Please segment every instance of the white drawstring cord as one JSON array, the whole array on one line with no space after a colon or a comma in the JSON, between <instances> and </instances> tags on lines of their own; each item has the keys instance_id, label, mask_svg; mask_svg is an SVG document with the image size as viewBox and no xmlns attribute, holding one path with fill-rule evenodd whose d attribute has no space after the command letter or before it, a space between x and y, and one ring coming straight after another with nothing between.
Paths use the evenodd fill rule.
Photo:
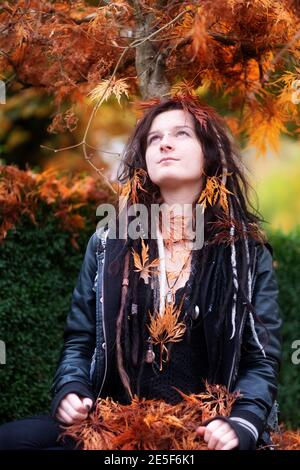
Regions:
<instances>
[{"instance_id":1,"label":"white drawstring cord","mask_svg":"<svg viewBox=\"0 0 300 470\"><path fill-rule=\"evenodd\" d=\"M157 219L156 229L158 249L160 265L159 280L160 299L159 308L159 314L163 317L165 306L166 284L166 272L165 257L165 253L162 235L159 228L159 220Z\"/></svg>"},{"instance_id":2,"label":"white drawstring cord","mask_svg":"<svg viewBox=\"0 0 300 470\"><path fill-rule=\"evenodd\" d=\"M234 337L236 329L235 323L236 317L236 303L237 299L238 283L237 277L236 256L236 252L234 240L235 227L234 224L234 214L231 202L230 203L230 214L233 220L233 223L230 229L231 243L231 260L233 275L233 282L235 289L235 291L233 295L233 301L231 317L232 327L232 334L230 338L230 340Z\"/></svg>"},{"instance_id":3,"label":"white drawstring cord","mask_svg":"<svg viewBox=\"0 0 300 470\"><path fill-rule=\"evenodd\" d=\"M248 267L248 301L251 302L252 292L252 279L250 267L250 257L249 252L248 239L246 236L246 230L244 222L242 220L242 224L245 238L245 243L246 255ZM266 356L264 348L260 342L257 334L255 329L255 325L254 318L252 312L249 311L250 325L253 336L255 341L265 358Z\"/></svg>"}]
</instances>

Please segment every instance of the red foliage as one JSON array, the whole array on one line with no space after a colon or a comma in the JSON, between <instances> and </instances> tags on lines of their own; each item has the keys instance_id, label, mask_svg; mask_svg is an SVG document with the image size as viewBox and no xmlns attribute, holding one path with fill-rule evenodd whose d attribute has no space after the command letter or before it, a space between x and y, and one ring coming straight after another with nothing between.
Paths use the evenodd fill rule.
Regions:
<instances>
[{"instance_id":1,"label":"red foliage","mask_svg":"<svg viewBox=\"0 0 300 470\"><path fill-rule=\"evenodd\" d=\"M207 450L207 446L203 439L196 434L196 428L207 420L219 416L229 416L233 405L239 394L229 394L224 386L216 385L210 385L206 383L206 393L186 395L179 391L184 400L175 405L171 405L159 400L147 400L134 397L130 405L122 405L110 399L98 399L95 410L90 413L87 419L66 427L60 438L63 439L67 436L72 437L80 448L87 450ZM277 450L300 450L300 430L288 431L283 429L278 433L272 433L272 439ZM265 450L267 447L259 447L259 450Z\"/></svg>"},{"instance_id":2,"label":"red foliage","mask_svg":"<svg viewBox=\"0 0 300 470\"><path fill-rule=\"evenodd\" d=\"M55 169L49 169L40 174L36 174L30 171L22 171L13 166L0 166L0 243L6 237L8 230L15 228L23 215L27 215L33 223L36 223L36 212L41 204L46 204L53 213L59 220L60 225L62 229L70 233L72 243L76 246L76 240L80 231L85 226L85 218L80 212L80 208L90 204L96 208L102 202L107 201L108 195L101 183L89 176L76 175L70 176L57 176Z\"/></svg>"},{"instance_id":3,"label":"red foliage","mask_svg":"<svg viewBox=\"0 0 300 470\"><path fill-rule=\"evenodd\" d=\"M300 14L298 2L289 0L255 0L248 2L237 0L190 2L165 1L163 10L159 1L130 2L125 0L101 3L98 8L79 0L70 2L35 0L17 0L13 2L4 2L0 9L0 72L12 82L17 81L26 86L40 87L53 96L60 114L62 101L67 101L69 105L82 99L102 81L110 79L113 72L118 80L122 78L128 79L131 95L137 95L141 76L155 70L159 62L164 69L164 74L170 86L178 86L178 80L184 80L195 91L200 86L209 84L213 90L224 91L228 98L230 111L242 111L237 122L237 133L244 131L249 135L251 142L258 142L260 150L264 150L266 140L275 141L289 119L299 124L299 113L291 98L295 91L290 85L298 79L299 69L290 65L299 62L299 36ZM151 35L149 45L154 49L143 58L144 73L135 69L137 47L147 43L146 38ZM290 83L284 77L287 70L293 75ZM51 128L59 127L59 120L55 120ZM126 48L126 54L120 58Z\"/></svg>"},{"instance_id":4,"label":"red foliage","mask_svg":"<svg viewBox=\"0 0 300 470\"><path fill-rule=\"evenodd\" d=\"M184 399L176 405L171 405L159 400L147 400L134 397L130 405L122 405L110 399L98 400L96 408L85 421L67 427L61 437L70 436L86 450L162 450L178 450L183 449L206 450L206 444L196 434L195 430L200 424L208 419L219 415L226 416L230 415L231 408L238 394L229 394L223 386L206 384L206 393L189 395L179 392Z\"/></svg>"}]
</instances>

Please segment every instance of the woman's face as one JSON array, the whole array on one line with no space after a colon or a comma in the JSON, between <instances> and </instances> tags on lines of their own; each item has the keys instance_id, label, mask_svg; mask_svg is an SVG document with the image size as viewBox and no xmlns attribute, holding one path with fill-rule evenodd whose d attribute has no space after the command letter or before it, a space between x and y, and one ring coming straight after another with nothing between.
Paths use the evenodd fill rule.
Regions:
<instances>
[{"instance_id":1,"label":"woman's face","mask_svg":"<svg viewBox=\"0 0 300 470\"><path fill-rule=\"evenodd\" d=\"M191 114L182 110L171 110L162 113L155 117L153 121L147 137L146 158L146 163L149 175L152 182L162 188L175 188L184 185L199 182L199 188L203 167L203 154L201 144L196 134L193 118Z\"/></svg>"}]
</instances>

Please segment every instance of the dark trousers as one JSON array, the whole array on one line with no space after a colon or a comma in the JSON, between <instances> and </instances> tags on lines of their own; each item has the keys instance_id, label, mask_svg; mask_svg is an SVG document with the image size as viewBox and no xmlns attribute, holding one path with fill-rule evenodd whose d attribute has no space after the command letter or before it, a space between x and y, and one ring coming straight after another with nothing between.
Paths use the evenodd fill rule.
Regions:
<instances>
[{"instance_id":1,"label":"dark trousers","mask_svg":"<svg viewBox=\"0 0 300 470\"><path fill-rule=\"evenodd\" d=\"M7 423L0 426L0 450L39 450L75 450L75 442L69 438L62 440L58 440L59 435L63 432L63 429L59 423L49 415L41 415Z\"/></svg>"}]
</instances>

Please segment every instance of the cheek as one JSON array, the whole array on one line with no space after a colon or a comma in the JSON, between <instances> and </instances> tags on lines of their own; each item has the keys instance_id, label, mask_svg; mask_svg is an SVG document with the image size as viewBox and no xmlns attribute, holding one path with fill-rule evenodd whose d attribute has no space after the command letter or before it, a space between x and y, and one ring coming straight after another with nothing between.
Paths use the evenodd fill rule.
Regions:
<instances>
[{"instance_id":1,"label":"cheek","mask_svg":"<svg viewBox=\"0 0 300 470\"><path fill-rule=\"evenodd\" d=\"M155 170L153 160L148 152L146 152L145 159L146 163L147 171L151 180L153 181L153 176L155 179Z\"/></svg>"},{"instance_id":2,"label":"cheek","mask_svg":"<svg viewBox=\"0 0 300 470\"><path fill-rule=\"evenodd\" d=\"M186 155L186 157L183 162L186 169L189 173L192 173L197 177L201 175L203 170L204 162L203 156L202 149L197 146L193 146L194 147L191 147L189 153L187 150Z\"/></svg>"}]
</instances>

